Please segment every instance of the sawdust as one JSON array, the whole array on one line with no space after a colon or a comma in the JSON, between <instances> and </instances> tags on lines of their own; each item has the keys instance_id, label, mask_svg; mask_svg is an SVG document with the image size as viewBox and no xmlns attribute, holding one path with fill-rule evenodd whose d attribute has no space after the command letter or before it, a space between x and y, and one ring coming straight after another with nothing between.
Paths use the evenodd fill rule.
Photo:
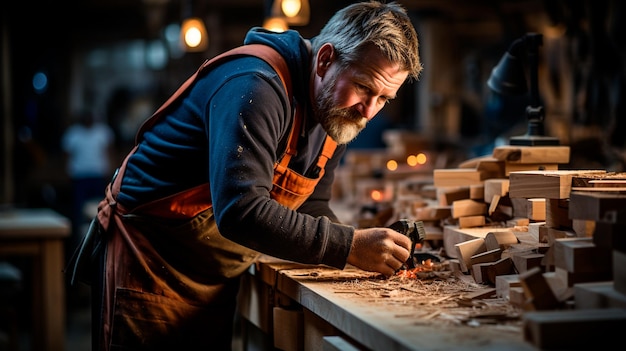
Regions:
<instances>
[{"instance_id":1,"label":"sawdust","mask_svg":"<svg viewBox=\"0 0 626 351\"><path fill-rule=\"evenodd\" d=\"M522 311L503 298L496 298L494 289L474 282L450 271L440 270L422 272L430 274L415 276L399 271L395 276L388 278L376 276L333 282L333 292L339 294L349 294L351 301L363 302L370 305L382 307L394 313L394 317L411 319L413 324L436 323L452 325L465 325L473 327L495 327L507 331L520 332ZM485 296L484 298L474 298L474 296Z\"/></svg>"}]
</instances>

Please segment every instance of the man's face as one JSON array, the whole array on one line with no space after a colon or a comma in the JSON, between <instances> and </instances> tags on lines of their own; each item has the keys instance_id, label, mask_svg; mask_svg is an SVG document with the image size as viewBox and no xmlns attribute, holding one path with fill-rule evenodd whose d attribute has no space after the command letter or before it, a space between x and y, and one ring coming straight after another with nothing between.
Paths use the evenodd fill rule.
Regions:
<instances>
[{"instance_id":1,"label":"man's face","mask_svg":"<svg viewBox=\"0 0 626 351\"><path fill-rule=\"evenodd\" d=\"M353 140L366 125L382 108L386 103L395 98L397 91L407 78L408 72L399 70L396 64L392 64L375 49L370 49L362 63L350 66L343 70L340 69L338 63L332 61L327 70L322 70L316 97L314 103L315 117L329 135L339 144L346 144Z\"/></svg>"}]
</instances>

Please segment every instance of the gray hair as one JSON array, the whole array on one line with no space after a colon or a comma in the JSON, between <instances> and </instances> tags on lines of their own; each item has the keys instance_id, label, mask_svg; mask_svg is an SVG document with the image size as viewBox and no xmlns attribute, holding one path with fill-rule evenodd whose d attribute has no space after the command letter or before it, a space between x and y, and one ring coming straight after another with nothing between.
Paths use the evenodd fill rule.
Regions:
<instances>
[{"instance_id":1,"label":"gray hair","mask_svg":"<svg viewBox=\"0 0 626 351\"><path fill-rule=\"evenodd\" d=\"M417 80L423 68L419 58L417 33L405 9L397 2L383 3L376 1L368 1L350 5L336 12L322 29L319 34L311 40L313 52L316 53L325 42L333 45L338 55L340 65L345 66L364 60L362 54L368 46L373 45L390 61L398 64L404 70L409 72L409 78Z\"/></svg>"}]
</instances>

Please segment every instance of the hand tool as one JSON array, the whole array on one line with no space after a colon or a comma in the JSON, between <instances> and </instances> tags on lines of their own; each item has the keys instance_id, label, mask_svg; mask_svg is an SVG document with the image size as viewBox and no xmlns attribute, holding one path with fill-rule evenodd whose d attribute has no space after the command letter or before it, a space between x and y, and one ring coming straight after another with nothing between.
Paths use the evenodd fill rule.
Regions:
<instances>
[{"instance_id":1,"label":"hand tool","mask_svg":"<svg viewBox=\"0 0 626 351\"><path fill-rule=\"evenodd\" d=\"M416 244L423 242L425 238L426 234L424 226L423 221L417 221L406 219L401 219L388 226L388 228L392 229L404 235L409 237L411 240L411 249L410 256L405 265L410 269L415 268L414 252Z\"/></svg>"}]
</instances>

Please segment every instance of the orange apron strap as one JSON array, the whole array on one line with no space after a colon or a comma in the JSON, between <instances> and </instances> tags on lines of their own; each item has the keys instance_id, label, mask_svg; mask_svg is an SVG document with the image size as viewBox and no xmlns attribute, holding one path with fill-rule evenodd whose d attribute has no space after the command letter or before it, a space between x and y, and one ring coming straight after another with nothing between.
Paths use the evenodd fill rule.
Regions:
<instances>
[{"instance_id":1,"label":"orange apron strap","mask_svg":"<svg viewBox=\"0 0 626 351\"><path fill-rule=\"evenodd\" d=\"M324 146L318 160L317 166L321 169L324 169L327 162L333 155L336 148L337 144L330 136L327 136L325 142Z\"/></svg>"},{"instance_id":2,"label":"orange apron strap","mask_svg":"<svg viewBox=\"0 0 626 351\"><path fill-rule=\"evenodd\" d=\"M280 54L275 50L268 46L260 44L251 44L234 48L204 62L193 75L188 78L149 119L143 122L136 135L135 141L137 145L144 131L154 125L163 114L168 107L180 98L183 94L198 78L208 67L229 57L240 55L247 55L259 57L272 66L279 76L287 93L287 96L291 96L291 80L287 64Z\"/></svg>"}]
</instances>

